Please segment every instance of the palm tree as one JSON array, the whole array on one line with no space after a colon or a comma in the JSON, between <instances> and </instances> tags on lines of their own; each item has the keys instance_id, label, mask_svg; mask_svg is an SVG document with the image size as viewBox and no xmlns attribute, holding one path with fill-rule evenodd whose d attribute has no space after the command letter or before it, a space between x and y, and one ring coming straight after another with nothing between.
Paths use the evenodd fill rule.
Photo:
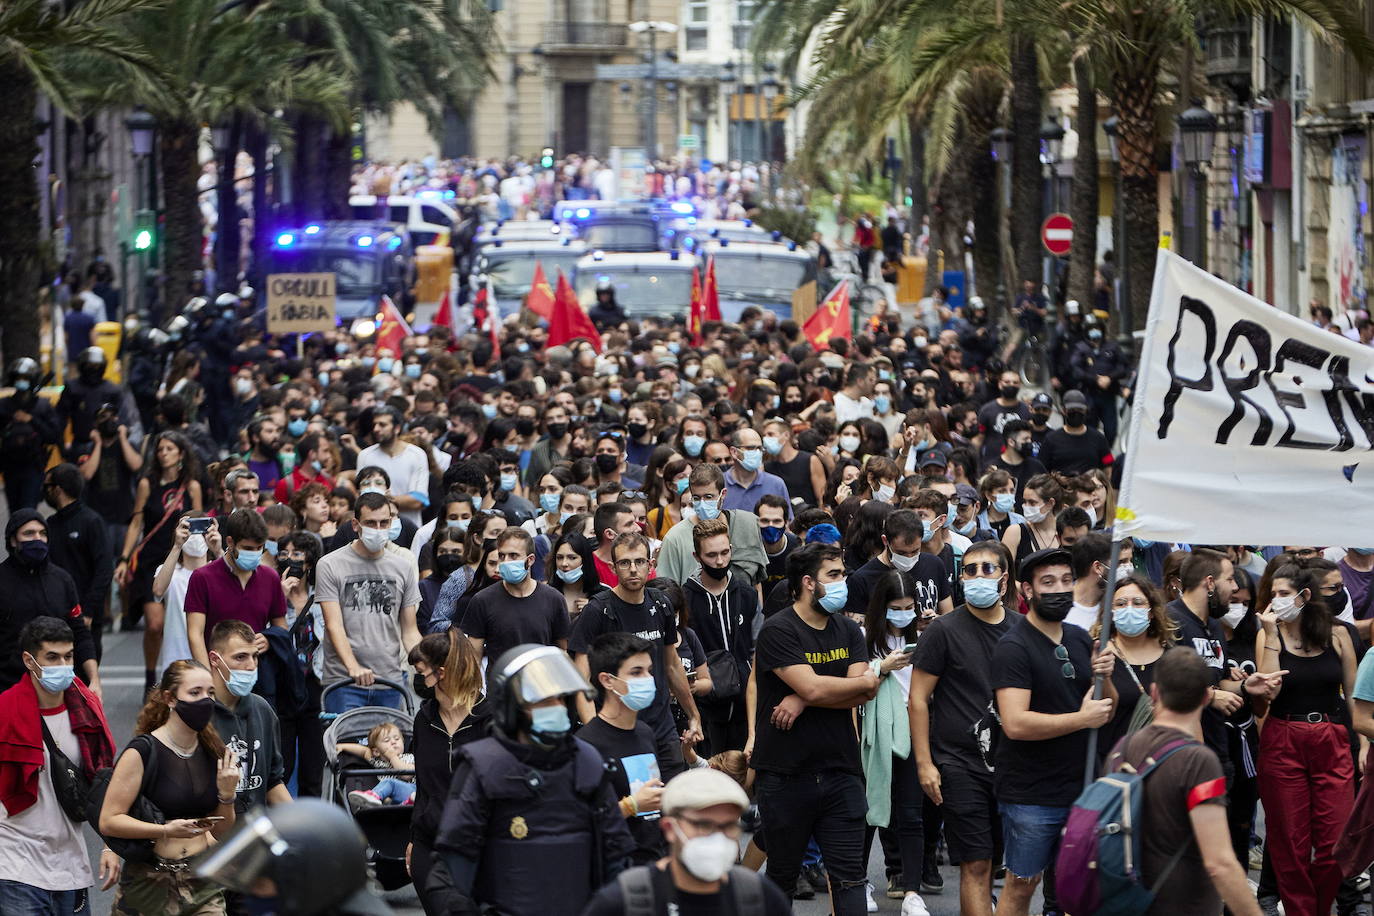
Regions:
<instances>
[{"instance_id":1,"label":"palm tree","mask_svg":"<svg viewBox=\"0 0 1374 916\"><path fill-rule=\"evenodd\" d=\"M159 8L164 0L88 0L67 12L45 0L9 0L0 6L0 140L0 258L0 325L3 329L3 350L6 361L39 354L39 326L38 293L41 271L39 192L33 165L39 153L35 112L40 91L67 113L77 110L75 99L84 85L80 72L92 62L100 62L128 86L136 86L151 97L161 90L159 69L145 46L121 33L120 24L131 15Z\"/></svg>"}]
</instances>

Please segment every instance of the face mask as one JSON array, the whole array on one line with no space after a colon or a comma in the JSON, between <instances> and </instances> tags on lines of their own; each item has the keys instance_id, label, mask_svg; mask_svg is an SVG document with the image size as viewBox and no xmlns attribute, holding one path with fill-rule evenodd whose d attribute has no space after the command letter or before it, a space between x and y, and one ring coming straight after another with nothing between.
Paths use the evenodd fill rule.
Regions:
<instances>
[{"instance_id":1,"label":"face mask","mask_svg":"<svg viewBox=\"0 0 1374 916\"><path fill-rule=\"evenodd\" d=\"M874 400L874 405L877 412L881 414L885 414L889 412L891 405L891 401L889 397L885 395L877 395Z\"/></svg>"},{"instance_id":2,"label":"face mask","mask_svg":"<svg viewBox=\"0 0 1374 916\"><path fill-rule=\"evenodd\" d=\"M1000 579L983 577L963 581L963 587L964 595L966 602L974 607L982 609L993 607L1000 599L1001 595Z\"/></svg>"},{"instance_id":3,"label":"face mask","mask_svg":"<svg viewBox=\"0 0 1374 916\"><path fill-rule=\"evenodd\" d=\"M540 743L552 744L564 737L570 731L570 720L566 707L562 705L538 707L530 709L532 737L547 739Z\"/></svg>"},{"instance_id":4,"label":"face mask","mask_svg":"<svg viewBox=\"0 0 1374 916\"><path fill-rule=\"evenodd\" d=\"M559 518L560 520L560 525L565 523L576 513L564 511L566 512L560 512Z\"/></svg>"},{"instance_id":5,"label":"face mask","mask_svg":"<svg viewBox=\"0 0 1374 916\"><path fill-rule=\"evenodd\" d=\"M419 379L422 373L422 367L417 363L406 364L404 371L405 375L411 379Z\"/></svg>"},{"instance_id":6,"label":"face mask","mask_svg":"<svg viewBox=\"0 0 1374 916\"><path fill-rule=\"evenodd\" d=\"M276 540L268 539L270 540L265 541L264 548L269 555L276 557L279 551L279 546Z\"/></svg>"},{"instance_id":7,"label":"face mask","mask_svg":"<svg viewBox=\"0 0 1374 916\"><path fill-rule=\"evenodd\" d=\"M371 356L365 356L361 358L361 362L364 367L371 369L376 365L376 358Z\"/></svg>"},{"instance_id":8,"label":"face mask","mask_svg":"<svg viewBox=\"0 0 1374 916\"><path fill-rule=\"evenodd\" d=\"M70 687L75 677L73 665L58 665L54 666L39 666L40 674L38 680L43 690L49 693L61 693Z\"/></svg>"},{"instance_id":9,"label":"face mask","mask_svg":"<svg viewBox=\"0 0 1374 916\"><path fill-rule=\"evenodd\" d=\"M448 522L448 526L452 529L455 529L460 532L466 533L470 523L471 519L459 519Z\"/></svg>"},{"instance_id":10,"label":"face mask","mask_svg":"<svg viewBox=\"0 0 1374 916\"><path fill-rule=\"evenodd\" d=\"M49 555L49 544L45 541L36 539L23 542L18 545L18 551L21 561L31 567L39 566L47 560Z\"/></svg>"},{"instance_id":11,"label":"face mask","mask_svg":"<svg viewBox=\"0 0 1374 916\"><path fill-rule=\"evenodd\" d=\"M287 423L288 432L291 436L298 438L304 434L309 422L305 419L293 419Z\"/></svg>"},{"instance_id":12,"label":"face mask","mask_svg":"<svg viewBox=\"0 0 1374 916\"><path fill-rule=\"evenodd\" d=\"M777 410L781 404L781 399L779 395L773 396L771 406L773 410Z\"/></svg>"},{"instance_id":13,"label":"face mask","mask_svg":"<svg viewBox=\"0 0 1374 916\"><path fill-rule=\"evenodd\" d=\"M700 455L706 441L705 437L690 435L683 437L682 443L685 451L689 457L696 457Z\"/></svg>"},{"instance_id":14,"label":"face mask","mask_svg":"<svg viewBox=\"0 0 1374 916\"><path fill-rule=\"evenodd\" d=\"M508 492L512 491L516 488L518 480L517 474L513 473L500 474L500 485L501 489Z\"/></svg>"},{"instance_id":15,"label":"face mask","mask_svg":"<svg viewBox=\"0 0 1374 916\"><path fill-rule=\"evenodd\" d=\"M1096 510L1090 506L1084 509L1090 520L1090 527L1095 526L1097 521Z\"/></svg>"},{"instance_id":16,"label":"face mask","mask_svg":"<svg viewBox=\"0 0 1374 916\"><path fill-rule=\"evenodd\" d=\"M20 379L15 382L14 386L17 391L29 391L31 388L31 383L25 379Z\"/></svg>"},{"instance_id":17,"label":"face mask","mask_svg":"<svg viewBox=\"0 0 1374 916\"><path fill-rule=\"evenodd\" d=\"M263 549L251 550L240 548L235 551L235 562L239 569L243 571L251 572L257 568L261 561L263 553Z\"/></svg>"},{"instance_id":18,"label":"face mask","mask_svg":"<svg viewBox=\"0 0 1374 916\"><path fill-rule=\"evenodd\" d=\"M742 450L741 466L748 472L755 472L761 467L763 459L763 454L762 449L747 448Z\"/></svg>"},{"instance_id":19,"label":"face mask","mask_svg":"<svg viewBox=\"0 0 1374 916\"><path fill-rule=\"evenodd\" d=\"M764 450L770 455L776 455L781 452L783 445L782 441L776 437L764 437L763 442Z\"/></svg>"},{"instance_id":20,"label":"face mask","mask_svg":"<svg viewBox=\"0 0 1374 916\"><path fill-rule=\"evenodd\" d=\"M621 403L623 396L622 390L618 389L613 389L608 392L608 396L611 402L615 404Z\"/></svg>"},{"instance_id":21,"label":"face mask","mask_svg":"<svg viewBox=\"0 0 1374 916\"><path fill-rule=\"evenodd\" d=\"M553 514L557 512L561 499L561 494L555 493L545 493L540 495L539 501L541 509L548 514Z\"/></svg>"},{"instance_id":22,"label":"face mask","mask_svg":"<svg viewBox=\"0 0 1374 916\"><path fill-rule=\"evenodd\" d=\"M924 451L932 446L931 440L923 438L915 444L914 448L918 452Z\"/></svg>"},{"instance_id":23,"label":"face mask","mask_svg":"<svg viewBox=\"0 0 1374 916\"><path fill-rule=\"evenodd\" d=\"M690 479L686 477L675 480L673 485L676 493L680 495L686 491L690 483Z\"/></svg>"},{"instance_id":24,"label":"face mask","mask_svg":"<svg viewBox=\"0 0 1374 916\"><path fill-rule=\"evenodd\" d=\"M345 354L349 351L349 347L348 343L340 341L335 344L335 350L336 354L341 356Z\"/></svg>"},{"instance_id":25,"label":"face mask","mask_svg":"<svg viewBox=\"0 0 1374 916\"><path fill-rule=\"evenodd\" d=\"M498 412L495 404L487 403L482 404L482 411L486 419L490 420L496 417Z\"/></svg>"},{"instance_id":26,"label":"face mask","mask_svg":"<svg viewBox=\"0 0 1374 916\"><path fill-rule=\"evenodd\" d=\"M699 517L703 520L711 520L716 518L720 515L719 499L705 499L707 500L694 501L694 506Z\"/></svg>"},{"instance_id":27,"label":"face mask","mask_svg":"<svg viewBox=\"0 0 1374 916\"><path fill-rule=\"evenodd\" d=\"M614 472L620 463L620 458L616 455L602 453L595 456L595 461L598 471L603 474L608 474Z\"/></svg>"},{"instance_id":28,"label":"face mask","mask_svg":"<svg viewBox=\"0 0 1374 916\"><path fill-rule=\"evenodd\" d=\"M556 440L563 438L566 434L568 430L568 424L564 423L552 423L547 426L547 431L550 438Z\"/></svg>"},{"instance_id":29,"label":"face mask","mask_svg":"<svg viewBox=\"0 0 1374 916\"><path fill-rule=\"evenodd\" d=\"M648 432L648 428L647 424L641 423L628 423L627 430L632 438L639 439L645 436Z\"/></svg>"},{"instance_id":30,"label":"face mask","mask_svg":"<svg viewBox=\"0 0 1374 916\"><path fill-rule=\"evenodd\" d=\"M1090 341L1096 342L1101 340L1103 336L1102 330L1094 328L1089 331L1087 335Z\"/></svg>"},{"instance_id":31,"label":"face mask","mask_svg":"<svg viewBox=\"0 0 1374 916\"><path fill-rule=\"evenodd\" d=\"M945 527L951 527L957 515L957 506L953 503L947 503L947 509Z\"/></svg>"},{"instance_id":32,"label":"face mask","mask_svg":"<svg viewBox=\"0 0 1374 916\"><path fill-rule=\"evenodd\" d=\"M213 714L213 700L209 696L199 700L193 701L178 700L176 704L172 709L187 727L196 732L200 732L208 725Z\"/></svg>"},{"instance_id":33,"label":"face mask","mask_svg":"<svg viewBox=\"0 0 1374 916\"><path fill-rule=\"evenodd\" d=\"M784 528L772 526L765 526L760 528L761 539L768 544L775 544L782 540L784 533Z\"/></svg>"},{"instance_id":34,"label":"face mask","mask_svg":"<svg viewBox=\"0 0 1374 916\"><path fill-rule=\"evenodd\" d=\"M368 552L375 553L382 550L389 541L389 529L361 528L359 538Z\"/></svg>"},{"instance_id":35,"label":"face mask","mask_svg":"<svg viewBox=\"0 0 1374 916\"><path fill-rule=\"evenodd\" d=\"M1073 591L1066 591L1043 594L1036 597L1034 601L1035 610L1042 619L1051 622L1062 622L1072 608L1073 602Z\"/></svg>"},{"instance_id":36,"label":"face mask","mask_svg":"<svg viewBox=\"0 0 1374 916\"><path fill-rule=\"evenodd\" d=\"M895 553L891 553L891 557L894 568L901 572L909 572L914 568L920 555L910 557L901 555Z\"/></svg>"},{"instance_id":37,"label":"face mask","mask_svg":"<svg viewBox=\"0 0 1374 916\"><path fill-rule=\"evenodd\" d=\"M713 567L701 564L702 573L709 578L718 582L724 579L729 574L729 566L721 567Z\"/></svg>"},{"instance_id":38,"label":"face mask","mask_svg":"<svg viewBox=\"0 0 1374 916\"><path fill-rule=\"evenodd\" d=\"M1118 582L1129 576L1134 574L1134 568L1132 564L1128 563L1122 563L1117 567L1116 574L1116 578Z\"/></svg>"},{"instance_id":39,"label":"face mask","mask_svg":"<svg viewBox=\"0 0 1374 916\"><path fill-rule=\"evenodd\" d=\"M418 673L413 676L413 689L416 695L422 699L427 700L434 698L436 688L427 686L425 682L426 678Z\"/></svg>"},{"instance_id":40,"label":"face mask","mask_svg":"<svg viewBox=\"0 0 1374 916\"><path fill-rule=\"evenodd\" d=\"M999 394L1003 400L1015 400L1019 392L1019 386L1012 385L1010 386L1001 386L999 389Z\"/></svg>"},{"instance_id":41,"label":"face mask","mask_svg":"<svg viewBox=\"0 0 1374 916\"><path fill-rule=\"evenodd\" d=\"M380 373L391 373L394 363L393 359L389 357L383 357L377 361L377 368Z\"/></svg>"},{"instance_id":42,"label":"face mask","mask_svg":"<svg viewBox=\"0 0 1374 916\"><path fill-rule=\"evenodd\" d=\"M1037 523L1043 520L1047 517L1047 511L1042 507L1037 507L1025 506L1022 513L1028 522Z\"/></svg>"},{"instance_id":43,"label":"face mask","mask_svg":"<svg viewBox=\"0 0 1374 916\"><path fill-rule=\"evenodd\" d=\"M241 698L251 693L258 679L258 673L257 669L249 670L228 669L226 665L227 676L226 683L230 693Z\"/></svg>"},{"instance_id":44,"label":"face mask","mask_svg":"<svg viewBox=\"0 0 1374 916\"><path fill-rule=\"evenodd\" d=\"M886 612L886 618L888 622L899 629L903 629L911 624L916 619L916 613L914 609L904 609L888 608Z\"/></svg>"},{"instance_id":45,"label":"face mask","mask_svg":"<svg viewBox=\"0 0 1374 916\"><path fill-rule=\"evenodd\" d=\"M246 397L252 394L254 389L252 380L240 378L235 380L235 390L238 395L242 397Z\"/></svg>"},{"instance_id":46,"label":"face mask","mask_svg":"<svg viewBox=\"0 0 1374 916\"><path fill-rule=\"evenodd\" d=\"M1277 596L1272 599L1271 608L1275 613L1279 621L1286 622L1296 619L1301 613L1302 607L1296 604L1296 596Z\"/></svg>"},{"instance_id":47,"label":"face mask","mask_svg":"<svg viewBox=\"0 0 1374 916\"><path fill-rule=\"evenodd\" d=\"M936 533L940 530L940 526L935 526L934 523L928 520L923 520L923 530L922 539L923 543L928 543L933 539Z\"/></svg>"},{"instance_id":48,"label":"face mask","mask_svg":"<svg viewBox=\"0 0 1374 916\"><path fill-rule=\"evenodd\" d=\"M360 492L363 494L370 493L377 493L382 495L386 495L387 491L385 487L377 484L371 484L362 487Z\"/></svg>"},{"instance_id":49,"label":"face mask","mask_svg":"<svg viewBox=\"0 0 1374 916\"><path fill-rule=\"evenodd\" d=\"M873 493L875 499L881 502L889 502L895 494L895 487L888 485L880 485Z\"/></svg>"},{"instance_id":50,"label":"face mask","mask_svg":"<svg viewBox=\"0 0 1374 916\"><path fill-rule=\"evenodd\" d=\"M1374 553L1374 548L1348 548L1352 551L1362 556L1368 556Z\"/></svg>"},{"instance_id":51,"label":"face mask","mask_svg":"<svg viewBox=\"0 0 1374 916\"><path fill-rule=\"evenodd\" d=\"M502 561L498 567L500 578L508 584L517 585L528 579L529 570L524 560Z\"/></svg>"},{"instance_id":52,"label":"face mask","mask_svg":"<svg viewBox=\"0 0 1374 916\"><path fill-rule=\"evenodd\" d=\"M330 373L326 371L320 371L318 375L318 379L322 387L328 387L330 380Z\"/></svg>"},{"instance_id":53,"label":"face mask","mask_svg":"<svg viewBox=\"0 0 1374 916\"><path fill-rule=\"evenodd\" d=\"M700 365L696 364L689 364L684 369L684 374L687 378L692 379L696 378L700 371Z\"/></svg>"},{"instance_id":54,"label":"face mask","mask_svg":"<svg viewBox=\"0 0 1374 916\"><path fill-rule=\"evenodd\" d=\"M1140 549L1148 549L1153 546L1156 542L1153 540L1144 539L1144 538L1133 537L1132 540L1136 547Z\"/></svg>"},{"instance_id":55,"label":"face mask","mask_svg":"<svg viewBox=\"0 0 1374 916\"><path fill-rule=\"evenodd\" d=\"M556 573L559 579L565 583L571 584L579 581L583 575L583 568L580 566L570 570L557 570Z\"/></svg>"},{"instance_id":56,"label":"face mask","mask_svg":"<svg viewBox=\"0 0 1374 916\"><path fill-rule=\"evenodd\" d=\"M392 520L386 532L389 540L394 542L398 539L402 531L402 525L400 519L398 518Z\"/></svg>"},{"instance_id":57,"label":"face mask","mask_svg":"<svg viewBox=\"0 0 1374 916\"><path fill-rule=\"evenodd\" d=\"M850 435L840 437L839 444L841 450L852 453L857 452L860 447L861 441L859 437Z\"/></svg>"},{"instance_id":58,"label":"face mask","mask_svg":"<svg viewBox=\"0 0 1374 916\"><path fill-rule=\"evenodd\" d=\"M669 341L667 345L668 350L672 353L675 354L679 353L681 349L680 343L676 341Z\"/></svg>"},{"instance_id":59,"label":"face mask","mask_svg":"<svg viewBox=\"0 0 1374 916\"><path fill-rule=\"evenodd\" d=\"M1086 417L1086 411L1079 409L1072 409L1065 412L1065 424L1071 427L1076 427L1084 425Z\"/></svg>"},{"instance_id":60,"label":"face mask","mask_svg":"<svg viewBox=\"0 0 1374 916\"><path fill-rule=\"evenodd\" d=\"M1138 636L1146 631L1149 625L1149 609L1129 607L1113 609L1113 626L1125 636L1130 637Z\"/></svg>"},{"instance_id":61,"label":"face mask","mask_svg":"<svg viewBox=\"0 0 1374 916\"><path fill-rule=\"evenodd\" d=\"M1015 507L1015 493L999 493L994 495L993 500L993 507L999 512L1006 514L1010 513Z\"/></svg>"},{"instance_id":62,"label":"face mask","mask_svg":"<svg viewBox=\"0 0 1374 916\"><path fill-rule=\"evenodd\" d=\"M449 553L450 554L441 554L437 556L434 562L435 569L441 577L446 579L454 573L458 568L462 566L462 559L461 555Z\"/></svg>"},{"instance_id":63,"label":"face mask","mask_svg":"<svg viewBox=\"0 0 1374 916\"><path fill-rule=\"evenodd\" d=\"M623 704L632 711L641 711L649 707L653 702L656 696L656 685L653 677L630 678L622 681L628 687L627 694L619 695Z\"/></svg>"},{"instance_id":64,"label":"face mask","mask_svg":"<svg viewBox=\"0 0 1374 916\"><path fill-rule=\"evenodd\" d=\"M957 525L953 528L957 533L963 536L969 536L975 532L976 528L976 519L971 519L968 523L961 525Z\"/></svg>"},{"instance_id":65,"label":"face mask","mask_svg":"<svg viewBox=\"0 0 1374 916\"><path fill-rule=\"evenodd\" d=\"M700 880L707 882L717 882L735 865L739 849L737 842L721 833L715 833L702 837L685 838L679 828L674 825L682 844L678 854L678 859L686 870Z\"/></svg>"},{"instance_id":66,"label":"face mask","mask_svg":"<svg viewBox=\"0 0 1374 916\"><path fill-rule=\"evenodd\" d=\"M195 558L202 558L208 554L208 544L204 536L200 534L193 534L188 537L182 546L182 550L183 554Z\"/></svg>"},{"instance_id":67,"label":"face mask","mask_svg":"<svg viewBox=\"0 0 1374 916\"><path fill-rule=\"evenodd\" d=\"M848 593L847 582L844 578L835 582L823 584L824 594L818 601L825 612L832 614L842 611L848 600Z\"/></svg>"},{"instance_id":68,"label":"face mask","mask_svg":"<svg viewBox=\"0 0 1374 916\"><path fill-rule=\"evenodd\" d=\"M1347 590L1342 586L1336 593L1326 598L1328 607L1335 613L1338 614L1344 610L1349 600L1349 596Z\"/></svg>"},{"instance_id":69,"label":"face mask","mask_svg":"<svg viewBox=\"0 0 1374 916\"><path fill-rule=\"evenodd\" d=\"M1231 629L1235 629L1243 619L1247 612L1247 607L1242 603L1236 603L1234 602L1228 605L1228 609L1222 618L1222 622Z\"/></svg>"}]
</instances>

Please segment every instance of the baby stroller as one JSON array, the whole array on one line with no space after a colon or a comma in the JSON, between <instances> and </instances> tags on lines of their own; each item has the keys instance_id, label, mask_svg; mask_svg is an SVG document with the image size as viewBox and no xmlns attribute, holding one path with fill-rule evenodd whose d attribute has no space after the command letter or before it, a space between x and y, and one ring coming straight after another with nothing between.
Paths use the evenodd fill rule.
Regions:
<instances>
[{"instance_id":1,"label":"baby stroller","mask_svg":"<svg viewBox=\"0 0 1374 916\"><path fill-rule=\"evenodd\" d=\"M348 809L348 793L358 789L371 789L382 776L414 776L411 772L376 767L369 761L348 753L336 753L337 743L362 743L373 728L384 723L394 724L404 737L407 750L411 748L414 711L410 694L404 686L378 678L375 686L396 690L402 697L403 709L375 706L358 707L339 714L321 713L321 718L331 722L324 731L323 739L326 768L324 776L325 799ZM382 805L357 810L352 816L368 840L370 858L377 881L387 892L411 883L405 865L405 852L410 834L410 822L414 807L408 805ZM353 681L346 681L323 689L321 700L337 687L348 686Z\"/></svg>"}]
</instances>

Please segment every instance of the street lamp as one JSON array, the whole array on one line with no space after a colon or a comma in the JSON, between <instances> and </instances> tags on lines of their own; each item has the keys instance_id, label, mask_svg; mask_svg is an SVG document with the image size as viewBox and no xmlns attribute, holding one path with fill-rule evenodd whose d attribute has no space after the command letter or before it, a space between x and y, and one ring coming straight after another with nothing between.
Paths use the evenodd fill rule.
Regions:
<instances>
[{"instance_id":1,"label":"street lamp","mask_svg":"<svg viewBox=\"0 0 1374 916\"><path fill-rule=\"evenodd\" d=\"M1045 215L1059 211L1057 169L1065 131L1054 113L1047 116L1039 131L1039 138L1041 145L1041 160L1045 167L1045 172L1048 188L1044 199L1048 211ZM1046 251L1043 261L1043 282L1048 289L1055 289L1055 258ZM1054 298L1052 295L1050 309L1051 318L1054 313Z\"/></svg>"},{"instance_id":2,"label":"street lamp","mask_svg":"<svg viewBox=\"0 0 1374 916\"><path fill-rule=\"evenodd\" d=\"M649 43L648 54L649 71L646 78L647 86L646 125L645 134L646 156L651 160L658 158L657 123L658 94L657 89L657 67L658 57L656 45L656 38L659 33L674 35L678 30L676 23L648 20L640 20L629 24L627 29L636 34L647 34Z\"/></svg>"},{"instance_id":3,"label":"street lamp","mask_svg":"<svg viewBox=\"0 0 1374 916\"><path fill-rule=\"evenodd\" d=\"M992 157L1000 164L1008 164L1011 160L1014 137L1013 131L999 126L990 132Z\"/></svg>"},{"instance_id":4,"label":"street lamp","mask_svg":"<svg viewBox=\"0 0 1374 916\"><path fill-rule=\"evenodd\" d=\"M758 97L755 101L760 126L759 137L760 168L762 173L762 164L771 161L770 153L772 133L772 125L771 121L773 102L778 93L779 85L775 75L777 68L773 63L766 63L763 68L765 76L760 85L761 96L765 104L764 109L760 111Z\"/></svg>"},{"instance_id":5,"label":"street lamp","mask_svg":"<svg viewBox=\"0 0 1374 916\"><path fill-rule=\"evenodd\" d=\"M1202 167L1211 161L1217 126L1217 118L1195 99L1192 105L1177 117L1180 144L1184 162L1188 171L1186 188L1190 197L1189 206L1185 205L1184 213L1191 216L1192 228L1185 235L1184 256L1199 266L1205 266L1205 187L1203 180ZM1184 225L1188 228L1186 219Z\"/></svg>"},{"instance_id":6,"label":"street lamp","mask_svg":"<svg viewBox=\"0 0 1374 916\"><path fill-rule=\"evenodd\" d=\"M1119 317L1118 344L1125 353L1129 353L1133 343L1134 324L1128 274L1128 259L1126 255L1126 209L1123 195L1120 150L1119 121L1114 114L1103 123L1103 130L1108 139L1109 150L1114 169L1115 192L1114 219L1114 245L1117 273L1115 293Z\"/></svg>"},{"instance_id":7,"label":"street lamp","mask_svg":"<svg viewBox=\"0 0 1374 916\"><path fill-rule=\"evenodd\" d=\"M1048 164L1053 164L1059 162L1062 143L1066 132L1055 116L1049 114L1040 129L1039 136L1042 146L1042 160Z\"/></svg>"},{"instance_id":8,"label":"street lamp","mask_svg":"<svg viewBox=\"0 0 1374 916\"><path fill-rule=\"evenodd\" d=\"M124 283L130 299L131 308L146 313L148 304L145 300L145 277L147 266L147 251L153 245L155 229L150 212L152 155L157 118L138 105L125 119L125 125L129 133L134 161L137 209L134 241L138 266L135 284L130 284L126 263L121 265L124 275ZM128 242L122 240L121 245L127 258Z\"/></svg>"},{"instance_id":9,"label":"street lamp","mask_svg":"<svg viewBox=\"0 0 1374 916\"><path fill-rule=\"evenodd\" d=\"M157 126L157 118L138 105L126 119L125 124L130 134L133 156L138 157L150 156L152 152L153 137Z\"/></svg>"},{"instance_id":10,"label":"street lamp","mask_svg":"<svg viewBox=\"0 0 1374 916\"><path fill-rule=\"evenodd\" d=\"M1015 137L1014 132L1005 127L999 126L990 131L991 153L998 166L1002 185L1001 204L1001 216L998 227L999 247L1002 252L1009 251L1009 217L1011 206L1011 164ZM997 299L999 308L1006 308L1008 292L1005 285L1005 270L998 271L997 284Z\"/></svg>"},{"instance_id":11,"label":"street lamp","mask_svg":"<svg viewBox=\"0 0 1374 916\"><path fill-rule=\"evenodd\" d=\"M734 89L737 79L735 71L735 64L732 59L724 65L722 72L718 79L723 88L725 96L726 142L725 160L728 164L731 157L732 148L735 144L733 134L733 126L732 105L735 95Z\"/></svg>"}]
</instances>

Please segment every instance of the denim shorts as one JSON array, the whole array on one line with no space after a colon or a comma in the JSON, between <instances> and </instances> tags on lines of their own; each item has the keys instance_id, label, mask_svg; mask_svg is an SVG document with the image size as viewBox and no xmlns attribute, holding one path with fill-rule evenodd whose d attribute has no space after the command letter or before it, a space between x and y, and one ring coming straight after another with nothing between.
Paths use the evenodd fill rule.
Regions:
<instances>
[{"instance_id":1,"label":"denim shorts","mask_svg":"<svg viewBox=\"0 0 1374 916\"><path fill-rule=\"evenodd\" d=\"M1057 851L1062 831L1071 809L1064 807L1003 803L999 805L1004 839L1004 863L1009 872L1016 877L1027 879L1040 875L1052 861Z\"/></svg>"}]
</instances>

